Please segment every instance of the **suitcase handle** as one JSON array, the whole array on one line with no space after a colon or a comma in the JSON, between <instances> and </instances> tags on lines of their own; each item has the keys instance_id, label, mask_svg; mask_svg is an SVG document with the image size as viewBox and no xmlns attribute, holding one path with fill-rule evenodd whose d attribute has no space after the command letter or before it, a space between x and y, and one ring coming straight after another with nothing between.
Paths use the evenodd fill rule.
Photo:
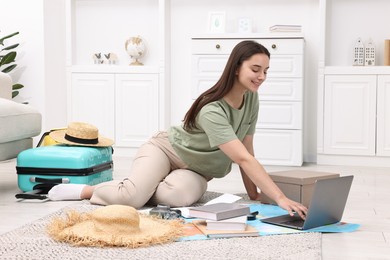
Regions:
<instances>
[{"instance_id":1,"label":"suitcase handle","mask_svg":"<svg viewBox=\"0 0 390 260\"><path fill-rule=\"evenodd\" d=\"M46 183L55 184L66 183L70 183L70 182L69 178L62 178L50 179L39 177L33 177L33 176L28 179L33 183Z\"/></svg>"},{"instance_id":2,"label":"suitcase handle","mask_svg":"<svg viewBox=\"0 0 390 260\"><path fill-rule=\"evenodd\" d=\"M47 199L47 196L40 193L44 191L43 190L37 189L29 192L21 193L15 195L16 198L19 199L34 199L43 200Z\"/></svg>"},{"instance_id":3,"label":"suitcase handle","mask_svg":"<svg viewBox=\"0 0 390 260\"><path fill-rule=\"evenodd\" d=\"M45 195L35 194L19 193L21 194L17 194L16 193L15 198L20 199L34 199L43 200L47 199L47 196Z\"/></svg>"}]
</instances>

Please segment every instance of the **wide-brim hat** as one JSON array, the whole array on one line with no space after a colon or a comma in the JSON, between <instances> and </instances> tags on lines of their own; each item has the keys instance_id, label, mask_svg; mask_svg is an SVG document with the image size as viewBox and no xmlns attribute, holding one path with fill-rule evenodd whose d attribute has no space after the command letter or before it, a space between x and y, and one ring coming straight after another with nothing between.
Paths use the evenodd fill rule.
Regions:
<instances>
[{"instance_id":1,"label":"wide-brim hat","mask_svg":"<svg viewBox=\"0 0 390 260\"><path fill-rule=\"evenodd\" d=\"M113 145L114 141L108 138L104 137L99 134L98 128L93 125L87 123L79 122L71 122L67 128L59 130L53 131L48 135L58 143L71 145L82 146L108 147Z\"/></svg>"},{"instance_id":2,"label":"wide-brim hat","mask_svg":"<svg viewBox=\"0 0 390 260\"><path fill-rule=\"evenodd\" d=\"M182 235L184 224L179 219L171 220L167 220L154 216L139 213L135 208L129 206L117 205L111 205L99 208L89 213L80 213L76 211L72 211L68 212L66 218L56 217L49 224L47 228L49 235L56 240L62 242L67 242L79 246L110 247L126 247L133 248L144 247L152 245L173 242Z\"/></svg>"}]
</instances>

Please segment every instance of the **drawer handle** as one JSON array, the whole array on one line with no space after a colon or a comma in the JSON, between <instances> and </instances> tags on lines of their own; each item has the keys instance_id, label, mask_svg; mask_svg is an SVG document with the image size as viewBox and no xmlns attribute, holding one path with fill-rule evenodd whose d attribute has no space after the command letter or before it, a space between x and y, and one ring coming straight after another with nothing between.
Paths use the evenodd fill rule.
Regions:
<instances>
[{"instance_id":1,"label":"drawer handle","mask_svg":"<svg viewBox=\"0 0 390 260\"><path fill-rule=\"evenodd\" d=\"M276 44L272 44L271 48L272 46L272 49L276 49L277 45L276 47Z\"/></svg>"},{"instance_id":2,"label":"drawer handle","mask_svg":"<svg viewBox=\"0 0 390 260\"><path fill-rule=\"evenodd\" d=\"M218 44L217 43L215 47L217 48L215 49L220 49L221 46Z\"/></svg>"}]
</instances>

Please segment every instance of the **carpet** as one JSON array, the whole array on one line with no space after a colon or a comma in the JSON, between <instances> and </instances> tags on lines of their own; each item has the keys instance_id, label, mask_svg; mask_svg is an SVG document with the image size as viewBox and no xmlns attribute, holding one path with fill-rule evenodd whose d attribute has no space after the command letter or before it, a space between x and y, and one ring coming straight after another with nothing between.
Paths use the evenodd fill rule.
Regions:
<instances>
[{"instance_id":1,"label":"carpet","mask_svg":"<svg viewBox=\"0 0 390 260\"><path fill-rule=\"evenodd\" d=\"M22 227L4 234L0 236L0 259L59 259L63 260L70 259L177 259L295 259L321 259L321 233L307 233L240 238L219 239L177 242L144 248L133 249L121 248L105 248L75 247L65 243L56 242L46 235L45 228L48 222L55 216L63 216L66 211L73 209L84 212L93 210L100 206L92 205L86 201L85 204L78 204L73 206L69 206ZM219 195L218 193L207 192L199 202L200 205ZM246 199L244 196L243 203Z\"/></svg>"}]
</instances>

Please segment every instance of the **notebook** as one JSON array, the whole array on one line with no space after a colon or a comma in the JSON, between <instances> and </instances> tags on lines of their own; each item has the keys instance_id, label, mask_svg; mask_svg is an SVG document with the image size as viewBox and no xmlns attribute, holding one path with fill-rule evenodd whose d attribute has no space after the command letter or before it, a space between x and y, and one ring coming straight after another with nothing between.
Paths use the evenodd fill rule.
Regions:
<instances>
[{"instance_id":1,"label":"notebook","mask_svg":"<svg viewBox=\"0 0 390 260\"><path fill-rule=\"evenodd\" d=\"M339 222L341 220L345 207L352 182L354 176L344 176L335 178L318 180L316 181L312 197L305 220L301 219L298 214L291 216L289 214L268 218L261 219L262 222L296 229L303 230L309 229Z\"/></svg>"},{"instance_id":2,"label":"notebook","mask_svg":"<svg viewBox=\"0 0 390 260\"><path fill-rule=\"evenodd\" d=\"M195 207L189 208L189 214L191 217L207 219L215 220L219 220L241 216L250 214L250 210L249 206L236 203L225 203L222 202Z\"/></svg>"}]
</instances>

